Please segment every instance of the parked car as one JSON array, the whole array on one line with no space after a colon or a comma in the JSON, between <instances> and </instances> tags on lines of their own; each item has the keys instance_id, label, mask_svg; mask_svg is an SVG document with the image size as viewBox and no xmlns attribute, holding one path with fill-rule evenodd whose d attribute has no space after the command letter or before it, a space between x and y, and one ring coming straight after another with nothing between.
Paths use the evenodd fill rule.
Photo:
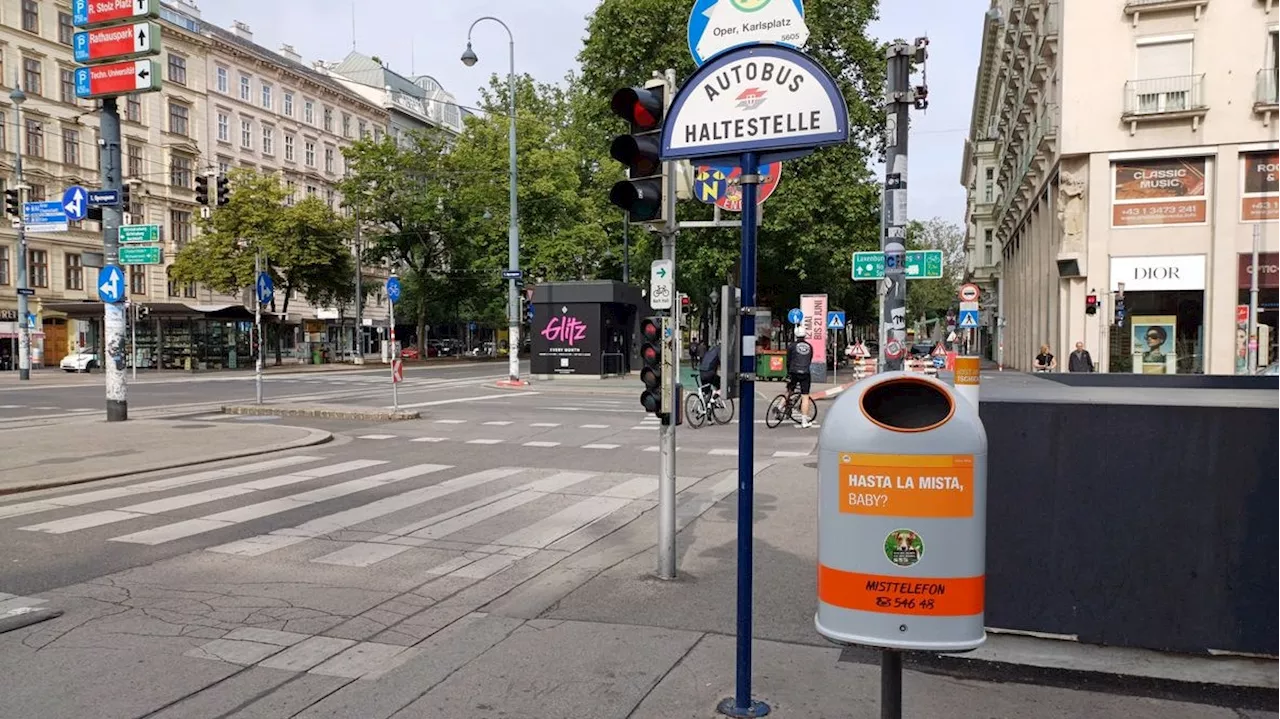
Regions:
<instances>
[{"instance_id":1,"label":"parked car","mask_svg":"<svg viewBox=\"0 0 1280 719\"><path fill-rule=\"evenodd\" d=\"M416 360L419 359L419 350L415 347L411 346L402 348L401 355L402 359Z\"/></svg>"},{"instance_id":2,"label":"parked car","mask_svg":"<svg viewBox=\"0 0 1280 719\"><path fill-rule=\"evenodd\" d=\"M100 367L96 354L84 350L80 350L66 356L60 361L59 366L62 370L69 372L88 372L93 369Z\"/></svg>"}]
</instances>

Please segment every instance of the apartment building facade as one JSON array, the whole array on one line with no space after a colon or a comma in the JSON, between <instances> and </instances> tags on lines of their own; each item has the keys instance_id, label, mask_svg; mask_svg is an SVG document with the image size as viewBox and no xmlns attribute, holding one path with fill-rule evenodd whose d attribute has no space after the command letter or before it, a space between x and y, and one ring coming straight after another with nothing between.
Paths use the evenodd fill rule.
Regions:
<instances>
[{"instance_id":1,"label":"apartment building facade","mask_svg":"<svg viewBox=\"0 0 1280 719\"><path fill-rule=\"evenodd\" d=\"M385 66L379 58L352 51L343 60L329 63L316 62L316 68L363 98L386 109L388 113L388 133L401 142L413 132L430 128L442 129L454 135L461 133L467 112L457 104L456 98L445 90L435 79L427 75L406 77Z\"/></svg>"},{"instance_id":2,"label":"apartment building facade","mask_svg":"<svg viewBox=\"0 0 1280 719\"><path fill-rule=\"evenodd\" d=\"M1277 233L1277 13L1275 0L1112 0L1084 3L1049 0L996 0L983 19L983 41L961 180L968 193L966 250L969 276L989 290L990 357L1012 367L1028 369L1042 344L1061 357L1082 341L1104 372L1232 374L1242 372L1255 226L1259 233L1261 360L1275 357L1277 306ZM1086 311L1090 294L1100 300L1096 314Z\"/></svg>"}]
</instances>

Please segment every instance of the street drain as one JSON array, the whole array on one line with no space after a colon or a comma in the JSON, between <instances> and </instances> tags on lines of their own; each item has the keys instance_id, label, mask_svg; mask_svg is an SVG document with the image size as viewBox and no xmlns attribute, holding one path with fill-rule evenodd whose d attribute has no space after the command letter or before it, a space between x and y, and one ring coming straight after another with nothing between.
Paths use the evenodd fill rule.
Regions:
<instances>
[{"instance_id":1,"label":"street drain","mask_svg":"<svg viewBox=\"0 0 1280 719\"><path fill-rule=\"evenodd\" d=\"M814 462L806 462L803 466L810 468L816 469L817 467L817 463L816 461Z\"/></svg>"}]
</instances>

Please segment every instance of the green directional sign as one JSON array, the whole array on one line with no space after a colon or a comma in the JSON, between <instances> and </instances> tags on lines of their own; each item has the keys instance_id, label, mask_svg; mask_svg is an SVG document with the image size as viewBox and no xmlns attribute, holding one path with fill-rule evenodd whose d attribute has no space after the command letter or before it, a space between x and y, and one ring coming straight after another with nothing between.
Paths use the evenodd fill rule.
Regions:
<instances>
[{"instance_id":1,"label":"green directional sign","mask_svg":"<svg viewBox=\"0 0 1280 719\"><path fill-rule=\"evenodd\" d=\"M940 279L943 275L943 259L941 250L927 250L925 251L907 251L906 256L906 279ZM851 275L853 280L878 280L884 278L884 256L882 252L855 252L852 258L852 270Z\"/></svg>"},{"instance_id":2,"label":"green directional sign","mask_svg":"<svg viewBox=\"0 0 1280 719\"><path fill-rule=\"evenodd\" d=\"M118 241L122 244L144 244L157 243L161 241L161 230L158 224L147 224L143 225L123 225L118 228Z\"/></svg>"},{"instance_id":3,"label":"green directional sign","mask_svg":"<svg viewBox=\"0 0 1280 719\"><path fill-rule=\"evenodd\" d=\"M159 245L139 246L120 246L118 253L119 265L155 265L162 264L162 250Z\"/></svg>"}]
</instances>

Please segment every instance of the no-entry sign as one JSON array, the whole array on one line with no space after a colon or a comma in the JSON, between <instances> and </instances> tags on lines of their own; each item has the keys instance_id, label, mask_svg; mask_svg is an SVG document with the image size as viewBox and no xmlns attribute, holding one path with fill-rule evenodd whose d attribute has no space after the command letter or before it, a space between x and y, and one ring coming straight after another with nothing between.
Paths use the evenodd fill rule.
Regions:
<instances>
[{"instance_id":1,"label":"no-entry sign","mask_svg":"<svg viewBox=\"0 0 1280 719\"><path fill-rule=\"evenodd\" d=\"M980 290L978 286L971 283L966 283L959 288L958 297L962 302L976 302L979 298L980 294Z\"/></svg>"}]
</instances>

